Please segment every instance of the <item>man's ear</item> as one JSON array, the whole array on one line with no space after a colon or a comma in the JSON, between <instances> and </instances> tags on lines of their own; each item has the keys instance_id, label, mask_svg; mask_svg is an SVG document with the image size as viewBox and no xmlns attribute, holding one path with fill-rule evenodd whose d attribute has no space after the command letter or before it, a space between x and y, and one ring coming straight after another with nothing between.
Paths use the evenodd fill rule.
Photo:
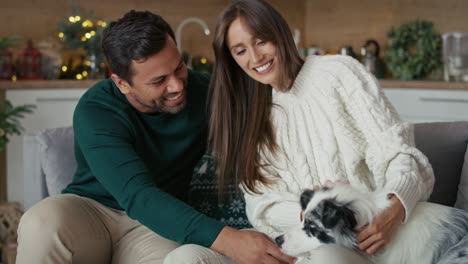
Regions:
<instances>
[{"instance_id":1,"label":"man's ear","mask_svg":"<svg viewBox=\"0 0 468 264\"><path fill-rule=\"evenodd\" d=\"M131 88L127 81L124 80L114 73L112 73L111 76L111 78L119 89L122 94L124 94L124 95L129 93Z\"/></svg>"}]
</instances>

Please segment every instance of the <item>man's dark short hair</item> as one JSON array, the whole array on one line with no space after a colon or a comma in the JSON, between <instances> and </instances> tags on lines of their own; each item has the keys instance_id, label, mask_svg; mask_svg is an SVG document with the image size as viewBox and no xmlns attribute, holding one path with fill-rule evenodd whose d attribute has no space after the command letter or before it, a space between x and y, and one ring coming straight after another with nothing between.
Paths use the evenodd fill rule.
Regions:
<instances>
[{"instance_id":1,"label":"man's dark short hair","mask_svg":"<svg viewBox=\"0 0 468 264\"><path fill-rule=\"evenodd\" d=\"M160 16L148 11L139 11L131 10L118 20L111 22L109 26L104 29L101 42L101 46L109 67L111 71L132 85L132 78L133 74L131 66L132 60L143 61L162 50L167 40L168 35L175 40L173 31L169 24Z\"/></svg>"}]
</instances>

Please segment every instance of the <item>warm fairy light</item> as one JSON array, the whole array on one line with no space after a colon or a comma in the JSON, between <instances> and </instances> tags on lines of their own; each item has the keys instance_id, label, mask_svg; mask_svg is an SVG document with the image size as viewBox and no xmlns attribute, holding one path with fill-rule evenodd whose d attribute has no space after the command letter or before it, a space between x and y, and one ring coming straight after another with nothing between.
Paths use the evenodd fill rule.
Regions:
<instances>
[{"instance_id":1,"label":"warm fairy light","mask_svg":"<svg viewBox=\"0 0 468 264\"><path fill-rule=\"evenodd\" d=\"M87 19L88 20L85 20L82 24L83 27L93 27L93 22L91 20Z\"/></svg>"},{"instance_id":2,"label":"warm fairy light","mask_svg":"<svg viewBox=\"0 0 468 264\"><path fill-rule=\"evenodd\" d=\"M76 22L77 22L81 20L81 17L80 16L76 16L74 17L75 21Z\"/></svg>"},{"instance_id":3,"label":"warm fairy light","mask_svg":"<svg viewBox=\"0 0 468 264\"><path fill-rule=\"evenodd\" d=\"M71 23L75 23L76 22L74 17L72 15L71 17L70 15L69 20Z\"/></svg>"},{"instance_id":4,"label":"warm fairy light","mask_svg":"<svg viewBox=\"0 0 468 264\"><path fill-rule=\"evenodd\" d=\"M202 64L206 64L207 63L207 59L203 57L204 58L200 58L202 59L200 60Z\"/></svg>"},{"instance_id":5,"label":"warm fairy light","mask_svg":"<svg viewBox=\"0 0 468 264\"><path fill-rule=\"evenodd\" d=\"M87 39L84 35L81 39L82 43L83 42L87 41Z\"/></svg>"},{"instance_id":6,"label":"warm fairy light","mask_svg":"<svg viewBox=\"0 0 468 264\"><path fill-rule=\"evenodd\" d=\"M86 77L88 75L87 71L83 71L82 74L83 77Z\"/></svg>"},{"instance_id":7,"label":"warm fairy light","mask_svg":"<svg viewBox=\"0 0 468 264\"><path fill-rule=\"evenodd\" d=\"M96 32L93 30L89 32L91 35L91 36L95 36Z\"/></svg>"},{"instance_id":8,"label":"warm fairy light","mask_svg":"<svg viewBox=\"0 0 468 264\"><path fill-rule=\"evenodd\" d=\"M98 22L97 20L97 25L102 27L106 27L107 23L105 21L99 20Z\"/></svg>"},{"instance_id":9,"label":"warm fairy light","mask_svg":"<svg viewBox=\"0 0 468 264\"><path fill-rule=\"evenodd\" d=\"M15 73L12 77L12 81L14 82L17 81L17 76Z\"/></svg>"},{"instance_id":10,"label":"warm fairy light","mask_svg":"<svg viewBox=\"0 0 468 264\"><path fill-rule=\"evenodd\" d=\"M68 70L67 66L63 65L61 68L62 71L65 72Z\"/></svg>"},{"instance_id":11,"label":"warm fairy light","mask_svg":"<svg viewBox=\"0 0 468 264\"><path fill-rule=\"evenodd\" d=\"M76 77L77 80L79 80L83 79L83 76L81 74L77 74Z\"/></svg>"},{"instance_id":12,"label":"warm fairy light","mask_svg":"<svg viewBox=\"0 0 468 264\"><path fill-rule=\"evenodd\" d=\"M92 63L88 60L87 60L83 63L87 66L90 66L91 64Z\"/></svg>"},{"instance_id":13,"label":"warm fairy light","mask_svg":"<svg viewBox=\"0 0 468 264\"><path fill-rule=\"evenodd\" d=\"M64 33L62 32L61 32L58 34L59 38L63 38L64 37Z\"/></svg>"},{"instance_id":14,"label":"warm fairy light","mask_svg":"<svg viewBox=\"0 0 468 264\"><path fill-rule=\"evenodd\" d=\"M90 33L86 33L85 36L88 40L89 39L92 37Z\"/></svg>"}]
</instances>

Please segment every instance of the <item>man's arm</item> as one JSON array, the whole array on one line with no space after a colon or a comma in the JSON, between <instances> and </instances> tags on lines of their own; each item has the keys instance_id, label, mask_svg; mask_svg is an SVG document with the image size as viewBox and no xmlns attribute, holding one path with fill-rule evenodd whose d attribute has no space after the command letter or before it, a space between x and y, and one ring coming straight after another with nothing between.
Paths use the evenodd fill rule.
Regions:
<instances>
[{"instance_id":1,"label":"man's arm","mask_svg":"<svg viewBox=\"0 0 468 264\"><path fill-rule=\"evenodd\" d=\"M80 148L92 173L103 187L111 194L132 219L136 219L155 232L164 237L182 243L193 243L208 247L212 244L224 225L218 221L205 216L183 202L163 191L154 184L153 175L151 175L142 159L138 155L133 146L134 138L130 127L122 117L101 106L78 107L74 120L74 126L76 141Z\"/></svg>"}]
</instances>

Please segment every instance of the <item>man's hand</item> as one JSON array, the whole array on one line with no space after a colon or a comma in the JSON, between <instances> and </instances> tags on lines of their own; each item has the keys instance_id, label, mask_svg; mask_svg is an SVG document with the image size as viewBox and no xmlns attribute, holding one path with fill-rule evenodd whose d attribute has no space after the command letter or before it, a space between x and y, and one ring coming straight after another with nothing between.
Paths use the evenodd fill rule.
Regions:
<instances>
[{"instance_id":1,"label":"man's hand","mask_svg":"<svg viewBox=\"0 0 468 264\"><path fill-rule=\"evenodd\" d=\"M404 219L405 213L404 208L400 200L396 196L392 195L390 199L393 201L392 205L386 209L380 214L373 219L372 223L364 226L358 232L357 240L359 244L359 248L364 251L370 255L374 254L383 247L390 242L397 229Z\"/></svg>"},{"instance_id":2,"label":"man's hand","mask_svg":"<svg viewBox=\"0 0 468 264\"><path fill-rule=\"evenodd\" d=\"M263 264L281 264L286 263L291 264L295 263L296 259L287 255L283 254L274 242L264 234L255 231L247 230L238 230L228 227L224 227L210 248L229 257L237 264L250 264L254 263Z\"/></svg>"}]
</instances>

